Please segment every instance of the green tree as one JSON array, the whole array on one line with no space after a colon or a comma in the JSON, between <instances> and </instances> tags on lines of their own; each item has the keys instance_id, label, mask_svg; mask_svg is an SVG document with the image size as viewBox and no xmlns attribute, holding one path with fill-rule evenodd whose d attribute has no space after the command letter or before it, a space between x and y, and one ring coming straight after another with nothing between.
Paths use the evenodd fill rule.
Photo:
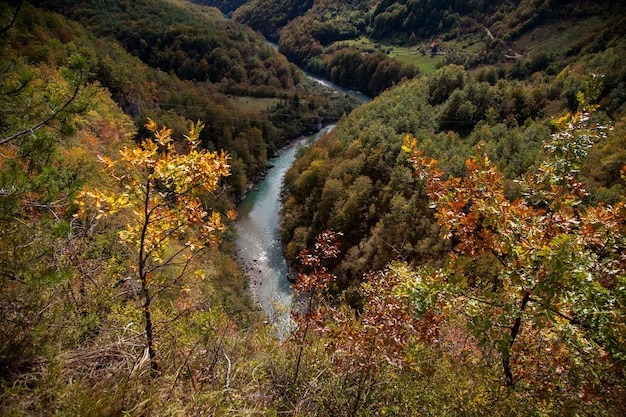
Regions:
<instances>
[{"instance_id":1,"label":"green tree","mask_svg":"<svg viewBox=\"0 0 626 417\"><path fill-rule=\"evenodd\" d=\"M1 296L0 331L5 336L0 343L0 360L2 368L10 372L28 363L56 338L66 341L71 337L58 336L66 329L59 314L66 302L59 302L70 285L71 268L65 261L73 256L71 219L76 192L90 175L91 161L87 147L105 145L93 141L93 132L100 132L112 146L117 137L126 136L129 122L110 99L109 94L97 86L86 82L87 62L84 56L72 51L72 45L48 48L57 55L58 62L31 62L16 50L2 45L0 71L3 75L0 85L0 289ZM11 41L21 29L22 14L2 43ZM53 333L40 331L51 324L63 329ZM18 8L24 2L11 2ZM79 138L85 139L85 144L78 145ZM73 323L75 329L82 327Z\"/></svg>"},{"instance_id":2,"label":"green tree","mask_svg":"<svg viewBox=\"0 0 626 417\"><path fill-rule=\"evenodd\" d=\"M188 276L193 253L203 248L208 243L217 243L219 232L226 230L219 213L208 213L203 206L202 193L211 193L218 188L220 179L230 174L227 155L223 152L199 151L199 134L204 126L199 122L192 125L186 139L187 153L178 153L169 128L158 129L156 123L149 119L146 128L154 134L154 139L145 139L137 148L121 150L121 160L114 161L106 157L100 157L106 174L118 183L118 189L108 190L97 188L81 191L78 198L81 218L86 221L95 220L121 212L127 219L125 229L119 231L120 240L131 248L136 257L132 270L141 287L142 305L144 317L147 348L153 369L158 369L154 342L155 338L151 306L154 298L164 289L184 281ZM234 218L234 212L228 212L229 217ZM169 275L165 270L170 269Z\"/></svg>"},{"instance_id":3,"label":"green tree","mask_svg":"<svg viewBox=\"0 0 626 417\"><path fill-rule=\"evenodd\" d=\"M89 94L93 94L93 87L84 85L89 68L87 61L83 56L75 53L69 57L67 67L62 67L57 70L46 66L36 69L19 60L2 62L0 66L5 72L6 76L0 83L0 101L2 108L0 115L5 116L0 123L0 145L8 144L28 135L34 136L35 132L46 126L53 126L67 133L71 130L71 116L85 110Z\"/></svg>"}]
</instances>

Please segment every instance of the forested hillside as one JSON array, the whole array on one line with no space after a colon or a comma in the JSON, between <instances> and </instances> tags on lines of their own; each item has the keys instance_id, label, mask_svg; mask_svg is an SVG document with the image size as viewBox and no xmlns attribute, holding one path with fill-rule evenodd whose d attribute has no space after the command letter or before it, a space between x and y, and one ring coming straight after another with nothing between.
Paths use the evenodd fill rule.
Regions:
<instances>
[{"instance_id":1,"label":"forested hillside","mask_svg":"<svg viewBox=\"0 0 626 417\"><path fill-rule=\"evenodd\" d=\"M351 360L370 341L387 360L403 362L395 349L409 346L406 334L420 333L420 340L442 345L458 362L477 361L499 367L504 385L555 402L549 414L568 414L590 399L588 387L609 397L623 394L624 281L626 162L625 144L624 35L613 23L624 19L623 12L593 24L604 29L600 37L583 36L557 61L564 46L543 50L544 61L488 58L478 70L452 64L441 67L433 74L404 82L352 113L294 164L287 174L281 233L289 261L317 286L322 285L331 304L348 305L359 312L358 327L345 332L342 308L316 306L304 322L328 333L335 349L346 349ZM497 34L523 43L541 32L532 30L563 11L549 12L543 5L516 26L510 18L501 20ZM331 229L337 250L331 251L322 271L314 270L301 252L320 247L319 238ZM597 4L572 11L573 20L599 12ZM452 37L459 31L447 32L443 15L432 18L440 24L431 30ZM592 383L589 377L596 365L613 369ZM510 8L510 17L522 3L497 3ZM337 339L342 334L358 347L348 347ZM396 2L376 10L401 9ZM462 19L476 19L460 9ZM379 330L369 327L388 319ZM565 399L576 391L579 399ZM504 8L491 11L502 16ZM533 36L519 35L530 29Z\"/></svg>"},{"instance_id":2,"label":"forested hillside","mask_svg":"<svg viewBox=\"0 0 626 417\"><path fill-rule=\"evenodd\" d=\"M269 39L275 41L278 39L278 31L291 20L308 12L315 1L309 0L301 2L289 0L279 0L262 3L258 2L247 2L233 13L233 18L242 22L260 31Z\"/></svg>"},{"instance_id":3,"label":"forested hillside","mask_svg":"<svg viewBox=\"0 0 626 417\"><path fill-rule=\"evenodd\" d=\"M79 52L89 60L91 80L96 80L109 90L119 106L141 126L147 117L159 117L179 134L185 131L190 120L203 120L209 127L200 135L206 147L229 150L233 158L233 194L239 197L249 182L259 176L265 169L267 158L290 139L337 119L357 104L331 96L314 83L308 85L301 73L250 30L233 22L224 21L217 9L195 8L188 4L179 2L147 2L119 3L114 7L100 2L56 2L39 2L42 8L60 13L85 25L93 38L88 40L73 40L77 35L68 30L60 20L49 29L61 43L73 42L83 49ZM40 24L33 19L26 24ZM307 102L307 106L300 105L300 100Z\"/></svg>"},{"instance_id":4,"label":"forested hillside","mask_svg":"<svg viewBox=\"0 0 626 417\"><path fill-rule=\"evenodd\" d=\"M9 0L0 3L0 370L0 414L8 416L217 415L370 416L626 416L626 46L623 11L610 2L510 1L261 1L106 0ZM335 130L302 154L285 177L281 233L290 266L297 272L291 329L282 336L249 296L247 278L235 259L236 201L266 171L269 157L295 137L339 120ZM355 110L355 101L312 82L253 30L271 35L292 59L339 82L379 97ZM402 61L398 46L429 62ZM232 21L207 4L233 10Z\"/></svg>"},{"instance_id":5,"label":"forested hillside","mask_svg":"<svg viewBox=\"0 0 626 417\"><path fill-rule=\"evenodd\" d=\"M613 2L560 1L540 2L527 0L515 1L377 1L317 1L298 10L291 6L292 2L281 0L249 1L233 13L233 18L261 31L265 36L276 39L282 53L314 73L323 75L340 84L357 88L373 96L404 78L412 78L418 72L433 72L435 67L450 64L463 65L467 68L506 62L518 63L508 71L507 76L522 79L534 71L549 68L554 74L589 49L597 49L623 36L624 18L618 5ZM355 68L366 75L361 80L348 79L342 74L353 73ZM384 82L364 82L382 73ZM278 14L264 12L269 8L283 11Z\"/></svg>"},{"instance_id":6,"label":"forested hillside","mask_svg":"<svg viewBox=\"0 0 626 417\"><path fill-rule=\"evenodd\" d=\"M220 12L179 1L110 2L12 1L0 3L0 212L0 334L1 413L5 415L74 414L116 414L143 384L130 381L122 391L113 388L132 375L132 361L141 369L146 333L152 351L164 355L158 367L164 372L184 357L210 347L200 341L218 328L221 340L234 328L254 322L254 310L245 289L245 278L234 260L233 208L250 184L266 171L268 158L291 139L339 119L358 103L305 79L302 73L249 28L224 20ZM154 206L145 220L145 233L133 236L130 231L138 219L138 206L132 206L142 189L149 198L144 203ZM134 173L146 160L162 159L167 152L172 162L158 179L160 165ZM196 171L200 182L186 191L171 178ZM213 157L213 151L223 151L226 157ZM159 153L148 156L156 142ZM212 165L225 159L227 168ZM106 217L107 209L119 214Z\"/></svg>"},{"instance_id":7,"label":"forested hillside","mask_svg":"<svg viewBox=\"0 0 626 417\"><path fill-rule=\"evenodd\" d=\"M535 168L543 155L543 143L554 130L551 120L578 109L577 95L591 82L585 77L596 77L597 89L594 93L604 111L594 114L594 122L605 124L610 120L622 120L624 112L623 98L616 97L617 91L604 85L623 85L624 73L617 61L625 60L610 48L576 69L567 67L556 79L536 78L534 83L500 80L492 84L475 78L459 66L444 67L433 75L406 83L356 111L336 129L294 165L284 181L287 191L282 222L282 231L289 261L295 263L300 250L309 246L320 232L330 228L344 233L344 251L336 270L343 286L360 279L366 271L381 269L392 260L403 259L418 263L439 262L444 245L438 238L440 232L435 225L429 205L412 176L407 155L400 150L404 134L419 138L419 146L428 156L438 159L443 170L450 175L460 176L466 171L465 162L479 144L504 175L507 194L512 199L520 196L516 180ZM619 169L626 161L620 129L616 134L593 150L594 161L586 164L583 172L592 192L588 199L613 203L621 198L625 189L619 179ZM610 68L617 70L600 78L594 74Z\"/></svg>"},{"instance_id":8,"label":"forested hillside","mask_svg":"<svg viewBox=\"0 0 626 417\"><path fill-rule=\"evenodd\" d=\"M241 6L246 3L246 0L192 0L193 3L206 6L215 7L219 9L226 15L228 15Z\"/></svg>"}]
</instances>

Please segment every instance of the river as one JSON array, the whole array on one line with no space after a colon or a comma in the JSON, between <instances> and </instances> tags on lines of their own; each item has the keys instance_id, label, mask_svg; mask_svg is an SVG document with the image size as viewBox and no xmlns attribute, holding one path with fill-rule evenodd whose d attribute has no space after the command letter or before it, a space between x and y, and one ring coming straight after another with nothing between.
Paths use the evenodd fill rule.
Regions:
<instances>
[{"instance_id":1,"label":"river","mask_svg":"<svg viewBox=\"0 0 626 417\"><path fill-rule=\"evenodd\" d=\"M278 231L282 183L286 172L294 162L298 149L303 146L310 146L322 136L333 129L335 125L328 125L316 134L300 138L279 152L279 156L270 160L272 166L263 180L256 185L254 189L248 192L245 199L237 206L238 218L236 222L238 258L247 275L252 296L266 314L268 321L276 326L280 332L290 328L290 312L293 294L288 276L288 267L284 254ZM312 77L317 81L336 90L357 95L365 103L370 99L360 93L345 89L324 80Z\"/></svg>"},{"instance_id":2,"label":"river","mask_svg":"<svg viewBox=\"0 0 626 417\"><path fill-rule=\"evenodd\" d=\"M288 277L288 267L278 232L281 203L280 196L284 175L293 163L299 148L313 144L318 138L332 129L335 125L329 125L314 135L303 137L293 142L289 147L282 149L278 156L270 160L272 166L263 180L256 185L254 189L248 192L245 199L238 206L238 217L236 224L238 238L237 243L238 256L249 278L249 285L253 297L266 314L269 321L281 329L288 328L289 316L293 294Z\"/></svg>"}]
</instances>

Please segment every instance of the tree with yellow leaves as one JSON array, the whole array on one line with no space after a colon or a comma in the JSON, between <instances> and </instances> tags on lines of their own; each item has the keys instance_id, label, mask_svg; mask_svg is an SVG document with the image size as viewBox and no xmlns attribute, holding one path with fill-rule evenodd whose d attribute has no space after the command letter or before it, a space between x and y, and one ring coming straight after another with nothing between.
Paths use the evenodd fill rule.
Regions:
<instances>
[{"instance_id":1,"label":"tree with yellow leaves","mask_svg":"<svg viewBox=\"0 0 626 417\"><path fill-rule=\"evenodd\" d=\"M199 149L199 134L203 127L201 122L192 124L186 140L187 153L179 153L171 136L171 129L164 127L159 129L154 121L149 119L146 128L155 135L134 148L125 148L120 152L121 158L115 161L106 157L99 156L105 172L118 184L115 190L97 188L84 190L78 195L79 217L86 221L91 213L93 220L119 213L127 218L125 229L119 232L120 240L136 254L136 261L132 268L135 276L140 285L146 337L147 348L152 368L157 369L151 310L152 299L163 289L181 282L188 274L188 270L193 254L208 244L217 244L220 235L226 228L219 213L206 211L201 198L203 194L214 192L219 186L220 179L230 174L227 155L223 152L210 152ZM173 276L161 273L163 269L177 265L178 269ZM231 210L227 216L234 219L235 215ZM173 245L180 241L182 245Z\"/></svg>"}]
</instances>

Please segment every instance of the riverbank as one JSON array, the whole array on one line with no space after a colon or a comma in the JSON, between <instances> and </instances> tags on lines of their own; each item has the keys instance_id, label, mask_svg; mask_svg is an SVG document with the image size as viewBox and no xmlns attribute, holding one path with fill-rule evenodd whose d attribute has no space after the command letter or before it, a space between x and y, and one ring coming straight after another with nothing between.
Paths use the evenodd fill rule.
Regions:
<instances>
[{"instance_id":1,"label":"riverbank","mask_svg":"<svg viewBox=\"0 0 626 417\"><path fill-rule=\"evenodd\" d=\"M238 218L236 222L237 237L237 258L249 281L249 289L255 302L263 309L269 322L282 329L288 328L292 297L291 283L288 278L289 272L278 230L280 210L282 206L281 195L284 175L293 163L300 148L311 145L336 125L330 125L313 135L302 137L281 150L278 157L271 160L273 167L267 171L266 177L250 191L238 206Z\"/></svg>"},{"instance_id":2,"label":"riverbank","mask_svg":"<svg viewBox=\"0 0 626 417\"><path fill-rule=\"evenodd\" d=\"M285 258L281 239L278 232L282 202L282 191L283 179L287 171L292 165L300 148L304 146L311 146L324 135L332 130L339 118L325 120L320 119L314 131L311 135L301 136L278 150L276 157L270 159L268 166L260 180L250 185L237 207L238 219L236 223L237 235L237 258L248 279L250 292L254 300L263 309L269 323L276 325L282 332L290 327L290 314L293 294L289 277L289 267ZM342 94L345 98L342 110L345 115L370 100L367 96L354 91L345 89L325 80L308 75L307 87L327 91L332 90L334 94Z\"/></svg>"},{"instance_id":3,"label":"riverbank","mask_svg":"<svg viewBox=\"0 0 626 417\"><path fill-rule=\"evenodd\" d=\"M298 144L303 140L324 130L328 126L321 126L320 128L308 134L298 136L272 154L268 162L263 171L247 184L245 192L235 200L235 204L238 205L244 200L245 200L249 193L253 191L258 191L259 185L262 181L264 181L269 171L275 167L275 164L271 161L280 157L282 153L283 153L293 146ZM334 126L335 122L330 125Z\"/></svg>"}]
</instances>

